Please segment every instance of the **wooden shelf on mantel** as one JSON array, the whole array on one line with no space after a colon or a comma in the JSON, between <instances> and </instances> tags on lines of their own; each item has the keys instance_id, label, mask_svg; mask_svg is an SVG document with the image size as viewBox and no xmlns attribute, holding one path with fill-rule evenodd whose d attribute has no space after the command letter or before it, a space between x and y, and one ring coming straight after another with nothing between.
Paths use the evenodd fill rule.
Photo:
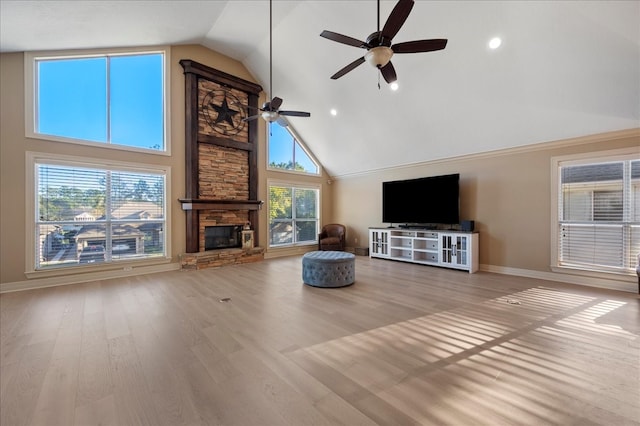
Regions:
<instances>
[{"instance_id":1,"label":"wooden shelf on mantel","mask_svg":"<svg viewBox=\"0 0 640 426\"><path fill-rule=\"evenodd\" d=\"M191 210L260 210L265 201L259 200L225 200L203 199L177 199L182 205L182 209L186 211Z\"/></svg>"}]
</instances>

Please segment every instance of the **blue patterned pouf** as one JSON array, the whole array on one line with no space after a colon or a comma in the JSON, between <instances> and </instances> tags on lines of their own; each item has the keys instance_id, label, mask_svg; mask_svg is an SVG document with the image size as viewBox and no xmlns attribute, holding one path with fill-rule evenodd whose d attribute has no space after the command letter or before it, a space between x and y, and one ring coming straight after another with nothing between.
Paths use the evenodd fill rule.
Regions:
<instances>
[{"instance_id":1,"label":"blue patterned pouf","mask_svg":"<svg viewBox=\"0 0 640 426\"><path fill-rule=\"evenodd\" d=\"M302 261L302 278L304 283L311 286L332 288L348 286L354 283L355 279L355 254L337 251L314 251L304 254Z\"/></svg>"}]
</instances>

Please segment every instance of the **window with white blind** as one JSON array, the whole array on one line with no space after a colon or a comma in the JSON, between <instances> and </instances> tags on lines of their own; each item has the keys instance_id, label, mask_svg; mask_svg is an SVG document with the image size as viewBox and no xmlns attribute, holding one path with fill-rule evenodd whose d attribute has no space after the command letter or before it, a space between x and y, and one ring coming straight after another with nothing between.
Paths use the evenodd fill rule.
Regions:
<instances>
[{"instance_id":1,"label":"window with white blind","mask_svg":"<svg viewBox=\"0 0 640 426\"><path fill-rule=\"evenodd\" d=\"M280 247L301 244L310 244L317 243L319 213L319 188L297 187L293 185L279 184L269 184L269 247Z\"/></svg>"},{"instance_id":2,"label":"window with white blind","mask_svg":"<svg viewBox=\"0 0 640 426\"><path fill-rule=\"evenodd\" d=\"M166 189L167 169L143 169L139 166L129 167L122 164L102 164L88 159L58 160L35 158L31 162L34 188L33 227L34 270L95 265L123 261L135 261L166 256Z\"/></svg>"},{"instance_id":3,"label":"window with white blind","mask_svg":"<svg viewBox=\"0 0 640 426\"><path fill-rule=\"evenodd\" d=\"M557 215L555 219L556 243L556 255L553 266L601 272L630 273L635 269L637 256L640 252L640 160L637 155L620 155L608 157L555 161L557 192Z\"/></svg>"}]
</instances>

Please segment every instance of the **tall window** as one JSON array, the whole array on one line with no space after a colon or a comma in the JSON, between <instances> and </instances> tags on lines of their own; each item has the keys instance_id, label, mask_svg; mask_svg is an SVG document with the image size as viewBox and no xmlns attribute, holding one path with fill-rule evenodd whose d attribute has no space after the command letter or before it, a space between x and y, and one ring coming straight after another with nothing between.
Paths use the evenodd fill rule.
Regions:
<instances>
[{"instance_id":1,"label":"tall window","mask_svg":"<svg viewBox=\"0 0 640 426\"><path fill-rule=\"evenodd\" d=\"M557 162L558 172L557 261L556 266L604 272L630 273L635 267L636 257L640 252L640 159L628 157L607 158L573 161L561 161Z\"/></svg>"},{"instance_id":2,"label":"tall window","mask_svg":"<svg viewBox=\"0 0 640 426\"><path fill-rule=\"evenodd\" d=\"M315 188L305 188L286 185L269 185L269 247L276 247L299 244L311 244L317 242L318 229L319 189Z\"/></svg>"},{"instance_id":3,"label":"tall window","mask_svg":"<svg viewBox=\"0 0 640 426\"><path fill-rule=\"evenodd\" d=\"M28 119L28 136L72 142L83 142L98 143L120 148L159 151L166 151L165 134L165 52L121 52L116 53L75 56L45 56L28 55L31 72L27 71L27 78L33 79L27 88L33 91L33 107Z\"/></svg>"},{"instance_id":4,"label":"tall window","mask_svg":"<svg viewBox=\"0 0 640 426\"><path fill-rule=\"evenodd\" d=\"M319 174L319 169L317 164L305 150L294 135L290 127L284 127L275 122L269 124L269 168L279 170L295 171L312 174Z\"/></svg>"},{"instance_id":5,"label":"tall window","mask_svg":"<svg viewBox=\"0 0 640 426\"><path fill-rule=\"evenodd\" d=\"M59 161L43 159L35 159L32 164L34 175L35 203L34 208L35 270L75 266L83 266L123 261L129 261L166 256L165 243L165 204L166 170L138 170L117 166L101 165L97 163L89 164L86 159L75 161Z\"/></svg>"}]
</instances>

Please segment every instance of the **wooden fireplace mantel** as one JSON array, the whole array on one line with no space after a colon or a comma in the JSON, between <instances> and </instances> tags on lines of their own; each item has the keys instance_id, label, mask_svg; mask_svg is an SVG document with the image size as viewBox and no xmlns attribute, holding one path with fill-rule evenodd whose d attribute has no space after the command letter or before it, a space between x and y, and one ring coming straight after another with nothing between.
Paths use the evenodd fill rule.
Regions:
<instances>
[{"instance_id":1,"label":"wooden fireplace mantel","mask_svg":"<svg viewBox=\"0 0 640 426\"><path fill-rule=\"evenodd\" d=\"M178 199L182 206L182 209L186 211L193 210L260 210L265 201L259 200L226 200L204 199Z\"/></svg>"}]
</instances>

